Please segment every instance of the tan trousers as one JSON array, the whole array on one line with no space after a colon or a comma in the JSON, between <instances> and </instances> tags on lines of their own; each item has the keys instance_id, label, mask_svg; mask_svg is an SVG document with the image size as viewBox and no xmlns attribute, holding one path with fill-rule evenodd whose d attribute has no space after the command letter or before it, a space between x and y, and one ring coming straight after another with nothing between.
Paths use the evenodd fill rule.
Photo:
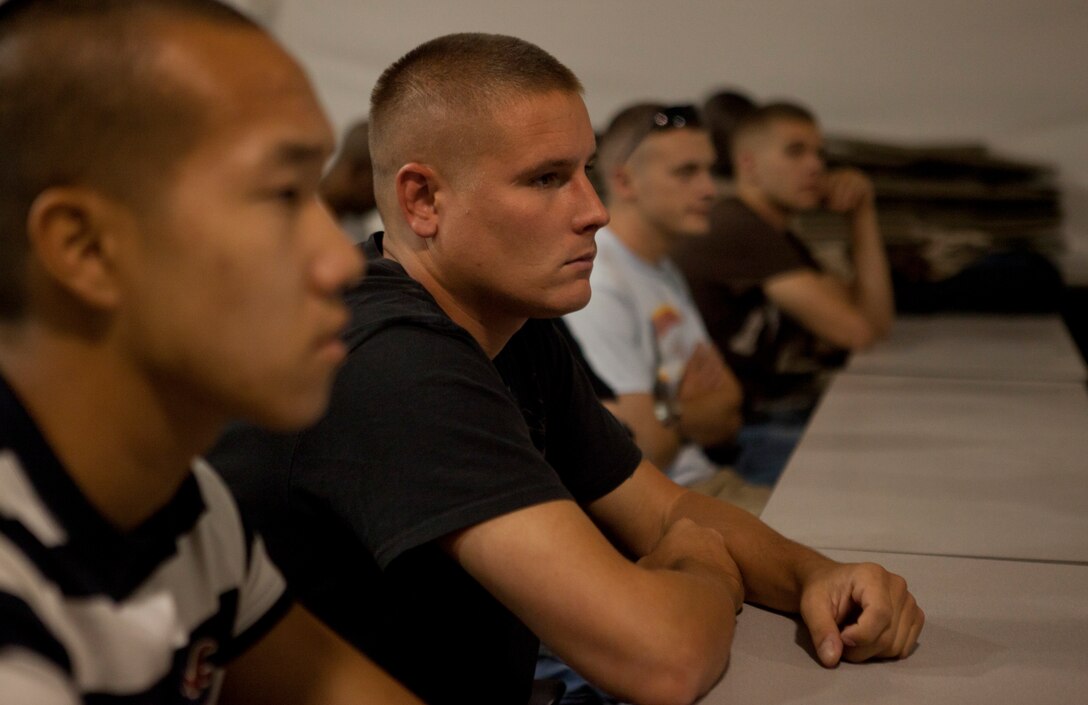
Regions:
<instances>
[{"instance_id":1,"label":"tan trousers","mask_svg":"<svg viewBox=\"0 0 1088 705\"><path fill-rule=\"evenodd\" d=\"M750 484L730 468L723 468L714 475L691 486L691 490L727 501L748 511L758 517L770 497L772 488L767 486Z\"/></svg>"}]
</instances>

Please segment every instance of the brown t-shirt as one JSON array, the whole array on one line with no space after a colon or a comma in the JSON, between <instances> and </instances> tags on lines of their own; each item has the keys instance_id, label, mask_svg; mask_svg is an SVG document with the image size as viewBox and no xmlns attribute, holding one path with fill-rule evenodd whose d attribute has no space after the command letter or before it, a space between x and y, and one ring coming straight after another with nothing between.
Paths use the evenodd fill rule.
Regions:
<instances>
[{"instance_id":1,"label":"brown t-shirt","mask_svg":"<svg viewBox=\"0 0 1088 705\"><path fill-rule=\"evenodd\" d=\"M787 408L816 401L810 398L817 375L830 362L819 351L818 341L797 323L783 314L764 294L763 285L770 277L796 270L821 268L808 250L793 232L776 230L736 197L727 197L718 202L711 213L711 231L707 236L688 238L679 243L673 257L687 279L708 331L744 387L749 416L757 416L763 411L783 406Z\"/></svg>"}]
</instances>

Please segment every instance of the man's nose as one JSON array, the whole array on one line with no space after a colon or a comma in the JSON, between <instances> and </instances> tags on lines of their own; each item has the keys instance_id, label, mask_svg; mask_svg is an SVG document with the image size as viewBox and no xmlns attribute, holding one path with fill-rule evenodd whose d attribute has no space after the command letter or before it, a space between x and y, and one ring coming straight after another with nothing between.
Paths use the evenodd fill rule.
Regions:
<instances>
[{"instance_id":1,"label":"man's nose","mask_svg":"<svg viewBox=\"0 0 1088 705\"><path fill-rule=\"evenodd\" d=\"M609 223L610 217L607 210L589 179L587 175L583 174L578 179L576 184L579 190L580 208L575 217L574 228L577 232L585 232L592 234Z\"/></svg>"},{"instance_id":2,"label":"man's nose","mask_svg":"<svg viewBox=\"0 0 1088 705\"><path fill-rule=\"evenodd\" d=\"M318 253L314 259L313 272L314 281L320 291L331 294L342 291L362 280L365 272L365 258L360 247L355 246L337 223L323 202L316 200L317 209L314 209L312 226L315 230L318 243Z\"/></svg>"}]
</instances>

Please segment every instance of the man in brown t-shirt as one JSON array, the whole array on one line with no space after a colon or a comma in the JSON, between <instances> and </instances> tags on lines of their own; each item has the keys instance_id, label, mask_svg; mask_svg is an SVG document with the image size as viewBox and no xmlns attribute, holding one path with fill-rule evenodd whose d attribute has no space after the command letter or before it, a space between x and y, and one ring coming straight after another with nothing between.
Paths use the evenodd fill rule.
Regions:
<instances>
[{"instance_id":1,"label":"man in brown t-shirt","mask_svg":"<svg viewBox=\"0 0 1088 705\"><path fill-rule=\"evenodd\" d=\"M828 350L861 350L888 333L894 318L894 304L889 270L877 223L872 181L854 169L826 170L822 136L813 114L795 104L777 103L754 109L740 120L731 139L737 195L723 199L712 212L710 237L685 241L675 256L689 282L710 333L742 381L754 416L806 409L813 403L812 382L825 362ZM820 208L843 214L849 222L853 279L847 280L822 270L801 241L789 229L790 222L798 212Z\"/></svg>"}]
</instances>

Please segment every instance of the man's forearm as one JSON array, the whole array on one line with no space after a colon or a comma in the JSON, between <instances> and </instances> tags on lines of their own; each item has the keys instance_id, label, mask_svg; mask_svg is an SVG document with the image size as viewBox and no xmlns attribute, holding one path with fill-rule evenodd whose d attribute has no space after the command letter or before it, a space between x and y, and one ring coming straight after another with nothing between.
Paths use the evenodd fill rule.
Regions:
<instances>
[{"instance_id":1,"label":"man's forearm","mask_svg":"<svg viewBox=\"0 0 1088 705\"><path fill-rule=\"evenodd\" d=\"M618 553L584 517L574 523L595 532L587 545L578 545L576 528L548 523L545 533L559 544L568 545L571 556L564 555L559 566L548 566L536 579L526 583L523 568L517 565L525 556L502 558L497 564L526 592L512 595L501 584L484 584L563 658L587 679L627 702L642 703L666 702L690 703L709 689L726 668L735 625L735 612L743 600L742 580L720 534L689 521L676 521L649 544L631 553L642 554L635 565ZM562 502L522 511L533 514L568 513L575 508L572 503ZM461 546L462 551L488 550L480 559L493 561L495 543ZM511 541L505 530L494 539L501 545ZM539 560L531 558L525 567L539 571ZM651 475L663 483L668 482L654 470ZM623 502L612 508L632 509ZM609 504L606 497L603 508L607 516Z\"/></svg>"},{"instance_id":2,"label":"man's forearm","mask_svg":"<svg viewBox=\"0 0 1088 705\"><path fill-rule=\"evenodd\" d=\"M731 440L739 430L742 422L739 400L732 392L723 388L697 397L679 402L679 415L677 426L682 436L704 446L711 446Z\"/></svg>"},{"instance_id":3,"label":"man's forearm","mask_svg":"<svg viewBox=\"0 0 1088 705\"><path fill-rule=\"evenodd\" d=\"M851 226L852 257L855 274L852 290L854 301L879 338L890 332L895 316L893 289L887 257L878 226L876 210L871 204L862 207L853 214Z\"/></svg>"},{"instance_id":4,"label":"man's forearm","mask_svg":"<svg viewBox=\"0 0 1088 705\"><path fill-rule=\"evenodd\" d=\"M789 612L796 612L799 608L802 587L814 572L832 566L834 562L811 549L785 538L748 512L725 502L689 491L677 501L670 517L671 522L686 517L705 527L716 529L725 539L726 547L739 569L743 579L746 601Z\"/></svg>"}]
</instances>

